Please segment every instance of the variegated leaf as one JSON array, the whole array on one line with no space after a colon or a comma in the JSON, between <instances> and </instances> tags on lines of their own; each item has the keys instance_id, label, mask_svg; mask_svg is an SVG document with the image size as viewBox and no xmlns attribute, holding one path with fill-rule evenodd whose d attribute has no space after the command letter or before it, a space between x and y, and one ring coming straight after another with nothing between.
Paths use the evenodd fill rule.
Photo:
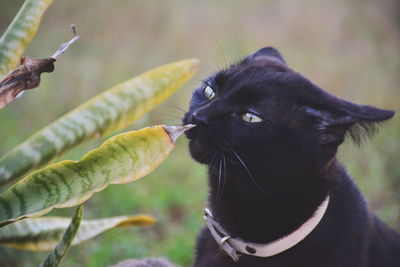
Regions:
<instances>
[{"instance_id":1,"label":"variegated leaf","mask_svg":"<svg viewBox=\"0 0 400 267\"><path fill-rule=\"evenodd\" d=\"M114 132L124 128L166 99L192 77L197 69L198 61L194 59L187 59L156 68L118 85L91 99L38 132L14 149L0 158L0 185L14 178L21 177L29 171L38 166L46 163L56 156L92 137Z\"/></svg>"},{"instance_id":2,"label":"variegated leaf","mask_svg":"<svg viewBox=\"0 0 400 267\"><path fill-rule=\"evenodd\" d=\"M23 54L25 49L33 39L39 27L42 16L52 2L54 0L26 0L16 16L0 39L0 80L18 65L20 59Z\"/></svg>"},{"instance_id":3,"label":"variegated leaf","mask_svg":"<svg viewBox=\"0 0 400 267\"><path fill-rule=\"evenodd\" d=\"M48 256L40 265L40 267L53 267L58 266L61 261L68 251L79 229L83 216L83 205L80 205L77 209L75 214L71 221L62 238L55 248Z\"/></svg>"},{"instance_id":4,"label":"variegated leaf","mask_svg":"<svg viewBox=\"0 0 400 267\"><path fill-rule=\"evenodd\" d=\"M63 234L71 221L71 218L61 217L41 217L39 218L28 218L0 228L0 245L7 246L18 249L36 251L48 251L53 250L58 242L60 241ZM151 225L155 223L155 219L147 215L136 215L134 216L122 216L89 220L83 220L77 234L73 240L72 245L76 245L82 242L92 238L110 229L118 227L141 226Z\"/></svg>"},{"instance_id":5,"label":"variegated leaf","mask_svg":"<svg viewBox=\"0 0 400 267\"><path fill-rule=\"evenodd\" d=\"M103 190L110 184L120 184L130 182L138 179L149 173L165 160L174 147L175 139L186 130L194 126L192 125L184 126L156 126L144 128L138 131L133 131L120 134L109 139L98 148L86 154L79 162L68 160L53 164L29 175L0 194L0 224L4 225L8 223L22 218L42 215L54 208L61 208L79 205L91 197L93 193Z\"/></svg>"}]
</instances>

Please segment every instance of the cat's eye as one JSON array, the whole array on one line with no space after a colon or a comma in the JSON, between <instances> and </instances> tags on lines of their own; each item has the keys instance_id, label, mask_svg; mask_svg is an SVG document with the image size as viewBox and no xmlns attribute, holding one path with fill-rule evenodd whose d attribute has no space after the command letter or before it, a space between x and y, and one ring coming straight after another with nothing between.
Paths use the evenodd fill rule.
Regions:
<instances>
[{"instance_id":1,"label":"cat's eye","mask_svg":"<svg viewBox=\"0 0 400 267\"><path fill-rule=\"evenodd\" d=\"M214 91L211 87L207 85L204 89L204 94L207 98L211 100L211 99L215 97L215 95L216 95Z\"/></svg>"},{"instance_id":2,"label":"cat's eye","mask_svg":"<svg viewBox=\"0 0 400 267\"><path fill-rule=\"evenodd\" d=\"M242 120L247 121L245 122L255 123L263 121L261 120L263 119L253 113L249 112L247 112L240 116Z\"/></svg>"}]
</instances>

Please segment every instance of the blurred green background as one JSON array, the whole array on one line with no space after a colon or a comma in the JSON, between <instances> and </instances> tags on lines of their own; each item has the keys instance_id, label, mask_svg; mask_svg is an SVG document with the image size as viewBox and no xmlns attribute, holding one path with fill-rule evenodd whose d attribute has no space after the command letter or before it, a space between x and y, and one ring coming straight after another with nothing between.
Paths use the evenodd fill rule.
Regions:
<instances>
[{"instance_id":1,"label":"blurred green background","mask_svg":"<svg viewBox=\"0 0 400 267\"><path fill-rule=\"evenodd\" d=\"M207 75L264 46L271 45L279 49L290 66L330 92L358 103L368 104L399 111L400 57L399 10L396 0L346 0L326 1L310 0L256 1L178 0L160 1L108 0L64 1L56 0L45 15L39 32L25 54L34 57L48 57L57 49L58 45L71 37L70 24L76 24L81 38L68 52L59 58L54 74L43 74L41 88L26 92L24 96L0 111L0 155L5 153L36 131L84 101L117 83L158 65L189 57L198 57L202 63L198 75L176 95L130 128L135 129L154 124L179 124L183 113L174 108L187 109L192 89ZM183 137L168 160L149 176L139 182L123 185L112 185L86 202L86 219L127 214L146 213L154 215L160 222L155 226L147 228L125 228L115 229L71 249L62 266L103 266L114 264L123 259L153 256L164 256L184 266L191 265L196 234L202 226L202 210L206 204L207 190L205 169L190 158L187 149L187 142ZM370 206L385 222L400 230L400 117L398 113L395 118L384 124L379 134L360 148L348 142L341 147L339 157L346 165L364 194ZM48 253L23 252L0 247L0 266L36 266ZM23 0L0 0L0 34L4 31L22 4ZM94 140L62 157L77 160L90 149L99 145L103 140ZM72 216L73 209L55 210L51 214Z\"/></svg>"}]
</instances>

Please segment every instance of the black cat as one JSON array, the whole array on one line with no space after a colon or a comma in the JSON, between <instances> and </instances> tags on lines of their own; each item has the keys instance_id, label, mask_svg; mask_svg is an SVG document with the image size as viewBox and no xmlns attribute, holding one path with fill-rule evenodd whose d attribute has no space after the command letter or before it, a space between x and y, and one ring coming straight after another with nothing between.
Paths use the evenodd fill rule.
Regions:
<instances>
[{"instance_id":1,"label":"black cat","mask_svg":"<svg viewBox=\"0 0 400 267\"><path fill-rule=\"evenodd\" d=\"M369 211L361 194L343 167L336 159L337 148L347 136L359 143L364 136L369 136L375 132L377 124L392 117L395 112L352 103L329 94L298 73L288 68L284 60L277 50L267 47L246 58L241 62L221 71L207 79L194 91L189 111L185 115L182 123L198 125L187 132L191 156L199 162L208 165L210 194L209 199L209 210L206 214L207 223L198 238L195 267L210 266L214 267L237 266L255 267L259 266L356 267L361 266L400 267L400 235L383 223Z\"/></svg>"}]
</instances>

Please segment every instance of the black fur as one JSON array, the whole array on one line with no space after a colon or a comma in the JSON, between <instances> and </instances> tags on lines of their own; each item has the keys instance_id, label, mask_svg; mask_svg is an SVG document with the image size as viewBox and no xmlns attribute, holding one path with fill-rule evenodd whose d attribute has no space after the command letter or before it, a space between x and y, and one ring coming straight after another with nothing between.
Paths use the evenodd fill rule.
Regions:
<instances>
[{"instance_id":1,"label":"black fur","mask_svg":"<svg viewBox=\"0 0 400 267\"><path fill-rule=\"evenodd\" d=\"M221 252L208 230L204 228L198 238L195 267L212 266L220 267L231 266L276 266L339 267L377 266L400 267L400 235L384 224L369 211L362 196L342 165L335 158L338 146L344 141L346 134L358 143L364 137L375 133L377 124L392 117L394 112L352 103L329 94L286 66L286 62L276 49L267 47L246 58L241 62L206 79L202 85L194 91L189 110L182 121L199 125L188 131L189 146L192 157L199 162L209 166L209 205L216 219L229 233L249 242L266 243L280 238L294 231L308 219L329 193L330 201L326 214L315 230L299 244L280 254L267 258L242 255L237 264ZM264 120L256 123L244 122L240 116L249 111L258 115ZM205 86L213 88L217 95L210 100L203 95Z\"/></svg>"}]
</instances>

